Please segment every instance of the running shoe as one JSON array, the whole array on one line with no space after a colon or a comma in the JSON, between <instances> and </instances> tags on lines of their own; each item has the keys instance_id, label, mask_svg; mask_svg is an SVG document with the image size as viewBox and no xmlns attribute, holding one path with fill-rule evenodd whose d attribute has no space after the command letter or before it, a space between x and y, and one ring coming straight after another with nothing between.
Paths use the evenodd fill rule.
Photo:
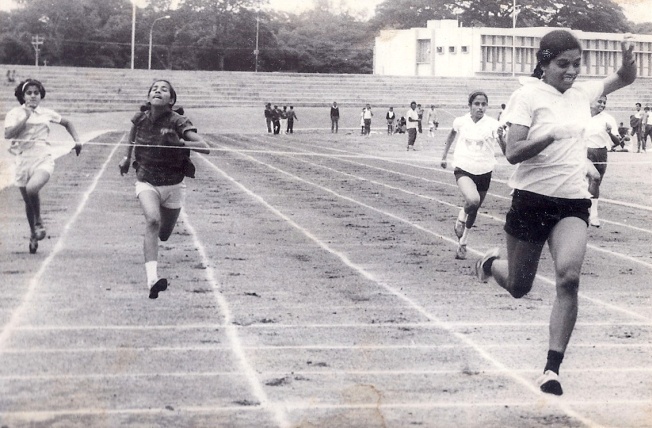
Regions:
<instances>
[{"instance_id":1,"label":"running shoe","mask_svg":"<svg viewBox=\"0 0 652 428\"><path fill-rule=\"evenodd\" d=\"M163 278L160 278L150 289L149 298L152 299L156 299L158 296L159 292L165 291L167 289L168 283L167 279Z\"/></svg>"},{"instance_id":2,"label":"running shoe","mask_svg":"<svg viewBox=\"0 0 652 428\"><path fill-rule=\"evenodd\" d=\"M34 254L37 252L38 246L38 240L37 238L33 233L30 238L29 245L29 250L30 254Z\"/></svg>"},{"instance_id":3,"label":"running shoe","mask_svg":"<svg viewBox=\"0 0 652 428\"><path fill-rule=\"evenodd\" d=\"M560 396L563 394L563 391L560 383L558 374L550 370L546 370L537 380L537 384L538 384L542 392Z\"/></svg>"},{"instance_id":4,"label":"running shoe","mask_svg":"<svg viewBox=\"0 0 652 428\"><path fill-rule=\"evenodd\" d=\"M36 224L35 227L34 235L37 240L43 240L46 236L46 231L42 224Z\"/></svg>"},{"instance_id":5,"label":"running shoe","mask_svg":"<svg viewBox=\"0 0 652 428\"><path fill-rule=\"evenodd\" d=\"M461 260L465 260L467 255L467 248L466 244L459 244L456 254L456 257L454 258Z\"/></svg>"},{"instance_id":6,"label":"running shoe","mask_svg":"<svg viewBox=\"0 0 652 428\"><path fill-rule=\"evenodd\" d=\"M590 218L589 222L591 226L599 228L601 227L601 224L599 219L596 215L596 217L590 217Z\"/></svg>"},{"instance_id":7,"label":"running shoe","mask_svg":"<svg viewBox=\"0 0 652 428\"><path fill-rule=\"evenodd\" d=\"M489 269L488 262L493 261L500 258L498 248L492 248L480 259L476 262L475 267L475 272L480 281L487 282L492 275Z\"/></svg>"}]
</instances>

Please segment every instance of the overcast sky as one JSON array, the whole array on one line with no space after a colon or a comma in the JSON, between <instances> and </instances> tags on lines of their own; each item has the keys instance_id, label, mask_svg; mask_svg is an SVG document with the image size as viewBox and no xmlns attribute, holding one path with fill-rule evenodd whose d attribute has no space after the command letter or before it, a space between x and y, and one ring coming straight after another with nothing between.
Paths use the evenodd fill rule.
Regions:
<instances>
[{"instance_id":1,"label":"overcast sky","mask_svg":"<svg viewBox=\"0 0 652 428\"><path fill-rule=\"evenodd\" d=\"M621 5L628 19L636 23L645 22L652 22L652 0L615 0L615 2ZM377 5L384 0L330 0L333 5L344 10L349 10L352 14L370 17L373 13ZM299 13L309 9L314 5L314 0L270 0L270 7L276 9L291 12ZM0 10L8 10L15 6L15 0L0 0ZM146 3L147 0L136 0L137 3Z\"/></svg>"}]
</instances>

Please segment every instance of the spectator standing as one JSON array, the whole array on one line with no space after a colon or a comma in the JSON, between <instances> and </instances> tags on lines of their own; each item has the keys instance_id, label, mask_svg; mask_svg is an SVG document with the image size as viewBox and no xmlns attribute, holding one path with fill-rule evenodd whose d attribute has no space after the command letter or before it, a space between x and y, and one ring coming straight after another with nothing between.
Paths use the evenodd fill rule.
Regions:
<instances>
[{"instance_id":1,"label":"spectator standing","mask_svg":"<svg viewBox=\"0 0 652 428\"><path fill-rule=\"evenodd\" d=\"M275 105L272 111L271 116L273 128L273 134L277 136L280 132L281 126L280 122L281 116L281 112L277 105Z\"/></svg>"},{"instance_id":2,"label":"spectator standing","mask_svg":"<svg viewBox=\"0 0 652 428\"><path fill-rule=\"evenodd\" d=\"M644 153L646 153L647 136L651 136L652 139L652 112L650 107L647 104L644 108L644 111L641 118L641 136L640 140L639 149Z\"/></svg>"},{"instance_id":3,"label":"spectator standing","mask_svg":"<svg viewBox=\"0 0 652 428\"><path fill-rule=\"evenodd\" d=\"M417 104L417 109L416 109L418 116L418 133L422 133L422 124L424 113L425 113L423 108L422 108L421 104Z\"/></svg>"},{"instance_id":4,"label":"spectator standing","mask_svg":"<svg viewBox=\"0 0 652 428\"><path fill-rule=\"evenodd\" d=\"M287 106L283 106L283 108L281 112L280 113L280 117L281 125L280 129L285 131L284 132L287 134Z\"/></svg>"},{"instance_id":5,"label":"spectator standing","mask_svg":"<svg viewBox=\"0 0 652 428\"><path fill-rule=\"evenodd\" d=\"M295 111L291 105L287 114L287 126L286 133L293 134L293 130L294 122L296 119L298 122L298 118Z\"/></svg>"},{"instance_id":6,"label":"spectator standing","mask_svg":"<svg viewBox=\"0 0 652 428\"><path fill-rule=\"evenodd\" d=\"M337 102L333 102L333 103L330 109L331 128L331 132L334 133L338 133L338 124L340 116L339 108L337 104Z\"/></svg>"},{"instance_id":7,"label":"spectator standing","mask_svg":"<svg viewBox=\"0 0 652 428\"><path fill-rule=\"evenodd\" d=\"M364 129L364 133L368 138L370 135L371 124L372 120L373 114L370 104L366 104L366 106L363 111Z\"/></svg>"},{"instance_id":8,"label":"spectator standing","mask_svg":"<svg viewBox=\"0 0 652 428\"><path fill-rule=\"evenodd\" d=\"M390 106L388 111L386 115L387 125L387 131L388 135L393 135L394 131L394 128L396 120L396 115L394 111L392 106Z\"/></svg>"},{"instance_id":9,"label":"spectator standing","mask_svg":"<svg viewBox=\"0 0 652 428\"><path fill-rule=\"evenodd\" d=\"M271 103L267 103L265 106L264 114L266 122L267 127L267 131L268 133L272 133L272 112Z\"/></svg>"},{"instance_id":10,"label":"spectator standing","mask_svg":"<svg viewBox=\"0 0 652 428\"><path fill-rule=\"evenodd\" d=\"M418 114L416 110L417 106L416 102L412 101L409 108L406 113L406 125L408 136L407 150L409 151L410 149L415 150L414 146L417 136L417 131L419 120Z\"/></svg>"},{"instance_id":11,"label":"spectator standing","mask_svg":"<svg viewBox=\"0 0 652 428\"><path fill-rule=\"evenodd\" d=\"M631 135L636 136L638 151L640 151L641 139L641 121L643 113L641 110L642 104L637 102L635 105L635 111L630 117ZM632 148L633 151L633 145Z\"/></svg>"},{"instance_id":12,"label":"spectator standing","mask_svg":"<svg viewBox=\"0 0 652 428\"><path fill-rule=\"evenodd\" d=\"M435 136L434 131L438 129L438 125L439 125L437 112L434 104L432 104L430 110L428 110L427 116L427 120L429 127L429 137L434 137Z\"/></svg>"}]
</instances>

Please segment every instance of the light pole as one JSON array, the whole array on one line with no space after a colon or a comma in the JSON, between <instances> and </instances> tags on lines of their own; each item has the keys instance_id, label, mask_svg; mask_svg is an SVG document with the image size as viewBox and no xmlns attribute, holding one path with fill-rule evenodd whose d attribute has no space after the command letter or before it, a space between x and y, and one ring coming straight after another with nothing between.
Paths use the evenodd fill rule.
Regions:
<instances>
[{"instance_id":1,"label":"light pole","mask_svg":"<svg viewBox=\"0 0 652 428\"><path fill-rule=\"evenodd\" d=\"M39 59L40 47L44 42L44 37L40 35L35 35L37 36L32 36L31 41L35 51L35 64L37 68L39 65Z\"/></svg>"},{"instance_id":2,"label":"light pole","mask_svg":"<svg viewBox=\"0 0 652 428\"><path fill-rule=\"evenodd\" d=\"M136 5L134 0L132 0L132 26L131 47L131 67L132 71L134 69L135 47L135 33L136 11Z\"/></svg>"},{"instance_id":3,"label":"light pole","mask_svg":"<svg viewBox=\"0 0 652 428\"><path fill-rule=\"evenodd\" d=\"M256 37L254 54L255 56L255 72L259 71L258 70L259 45L259 28L260 16L259 18L261 5L260 4L260 0L259 1L256 10L257 11L256 18Z\"/></svg>"},{"instance_id":4,"label":"light pole","mask_svg":"<svg viewBox=\"0 0 652 428\"><path fill-rule=\"evenodd\" d=\"M516 38L515 30L516 26L517 16L520 11L520 6L518 10L517 9L516 0L513 0L512 23L513 23L512 44L512 77L516 76L515 75L515 64L516 60L515 53L515 36Z\"/></svg>"},{"instance_id":5,"label":"light pole","mask_svg":"<svg viewBox=\"0 0 652 428\"><path fill-rule=\"evenodd\" d=\"M148 66L148 70L151 70L152 47L152 37L154 25L157 21L164 19L170 19L170 15L165 15L167 16L160 17L154 20L150 28L149 39L149 45Z\"/></svg>"}]
</instances>

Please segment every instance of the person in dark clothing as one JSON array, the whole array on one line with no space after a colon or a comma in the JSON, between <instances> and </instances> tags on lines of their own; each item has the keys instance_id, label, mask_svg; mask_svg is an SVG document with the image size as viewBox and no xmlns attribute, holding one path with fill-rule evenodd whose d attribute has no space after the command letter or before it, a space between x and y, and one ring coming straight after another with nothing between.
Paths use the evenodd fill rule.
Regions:
<instances>
[{"instance_id":1,"label":"person in dark clothing","mask_svg":"<svg viewBox=\"0 0 652 428\"><path fill-rule=\"evenodd\" d=\"M280 132L281 125L280 124L281 112L279 108L275 105L271 112L271 116L273 127L273 134L277 136Z\"/></svg>"}]
</instances>

